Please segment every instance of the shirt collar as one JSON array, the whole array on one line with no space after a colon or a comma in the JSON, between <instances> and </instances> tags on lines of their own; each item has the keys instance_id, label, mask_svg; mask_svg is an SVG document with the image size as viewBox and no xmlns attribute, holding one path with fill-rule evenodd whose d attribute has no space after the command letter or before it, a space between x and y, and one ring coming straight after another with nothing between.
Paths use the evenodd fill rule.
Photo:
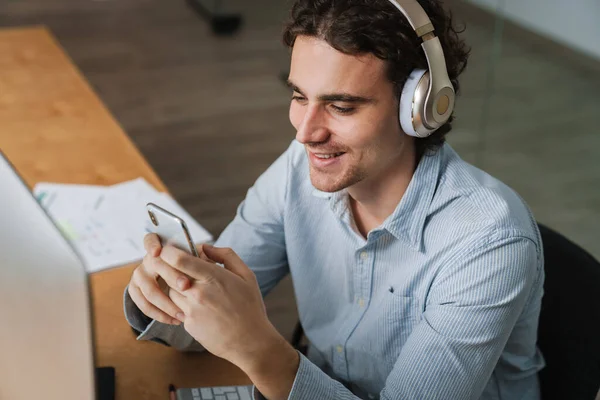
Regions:
<instances>
[{"instance_id":1,"label":"shirt collar","mask_svg":"<svg viewBox=\"0 0 600 400\"><path fill-rule=\"evenodd\" d=\"M312 191L312 195L319 198L330 199L333 195L333 193L321 191L313 187Z\"/></svg>"},{"instance_id":2,"label":"shirt collar","mask_svg":"<svg viewBox=\"0 0 600 400\"><path fill-rule=\"evenodd\" d=\"M423 155L400 202L394 211L383 223L381 227L386 230L397 239L403 241L417 251L422 251L422 238L425 222L439 179L442 155L445 146L441 146L435 153ZM349 214L346 189L332 193L320 191L313 187L312 195L319 198L329 199L329 204L332 210L338 217L343 218Z\"/></svg>"},{"instance_id":3,"label":"shirt collar","mask_svg":"<svg viewBox=\"0 0 600 400\"><path fill-rule=\"evenodd\" d=\"M396 238L405 242L417 251L422 251L422 238L424 229L425 221L429 213L431 203L439 181L441 160L443 156L444 145L432 154L426 154L422 156L407 189L398 205L394 211L384 222L381 226Z\"/></svg>"},{"instance_id":4,"label":"shirt collar","mask_svg":"<svg viewBox=\"0 0 600 400\"><path fill-rule=\"evenodd\" d=\"M317 189L313 187L312 195L316 197L329 200L329 205L334 214L340 218L344 219L344 216L349 215L349 206L348 201L347 189L343 189L339 191L335 192L324 192Z\"/></svg>"}]
</instances>

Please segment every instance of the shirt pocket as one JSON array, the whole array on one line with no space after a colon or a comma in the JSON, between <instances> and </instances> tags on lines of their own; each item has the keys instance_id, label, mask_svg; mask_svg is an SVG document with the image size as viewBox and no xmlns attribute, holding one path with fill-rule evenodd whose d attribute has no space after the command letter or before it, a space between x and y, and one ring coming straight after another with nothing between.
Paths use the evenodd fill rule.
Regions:
<instances>
[{"instance_id":1,"label":"shirt pocket","mask_svg":"<svg viewBox=\"0 0 600 400\"><path fill-rule=\"evenodd\" d=\"M382 340L382 355L389 365L393 365L396 361L402 348L415 327L421 319L421 313L418 299L414 297L400 295L392 292L387 292L384 298L383 311L379 329Z\"/></svg>"},{"instance_id":2,"label":"shirt pocket","mask_svg":"<svg viewBox=\"0 0 600 400\"><path fill-rule=\"evenodd\" d=\"M396 361L404 344L421 317L418 299L393 293L386 290L374 299L361 322L352 335L351 345L348 349L349 379L363 391L369 393L379 393L385 385L385 381Z\"/></svg>"}]
</instances>

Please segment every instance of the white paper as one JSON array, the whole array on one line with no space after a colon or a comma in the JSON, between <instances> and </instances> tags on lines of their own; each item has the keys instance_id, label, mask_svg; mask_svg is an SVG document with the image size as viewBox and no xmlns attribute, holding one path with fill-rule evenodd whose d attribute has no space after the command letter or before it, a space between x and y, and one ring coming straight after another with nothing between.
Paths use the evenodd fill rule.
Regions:
<instances>
[{"instance_id":1,"label":"white paper","mask_svg":"<svg viewBox=\"0 0 600 400\"><path fill-rule=\"evenodd\" d=\"M113 267L129 264L141 260L145 254L143 246L143 236L150 231L152 226L145 207L148 202L152 202L168 210L182 218L185 222L195 243L212 242L212 236L181 207L178 203L167 194L156 191L143 177L134 180L110 186L70 185L63 184L41 183L34 188L34 194L42 206L72 244L81 257L89 273Z\"/></svg>"}]
</instances>

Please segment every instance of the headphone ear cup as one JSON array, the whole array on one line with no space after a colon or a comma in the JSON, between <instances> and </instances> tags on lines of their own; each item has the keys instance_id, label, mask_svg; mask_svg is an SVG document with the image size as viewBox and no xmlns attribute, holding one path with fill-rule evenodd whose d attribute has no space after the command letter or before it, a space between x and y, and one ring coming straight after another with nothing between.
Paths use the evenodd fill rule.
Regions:
<instances>
[{"instance_id":1,"label":"headphone ear cup","mask_svg":"<svg viewBox=\"0 0 600 400\"><path fill-rule=\"evenodd\" d=\"M433 131L427 132L426 134L418 133L415 129L414 120L420 121L424 120L422 114L424 111L422 103L425 99L416 99L416 94L419 84L424 76L428 71L424 69L414 69L404 85L401 95L399 105L399 116L400 124L404 132L411 136L423 138L429 136ZM424 79L428 81L423 83L428 85L429 79ZM413 108L415 111L413 114Z\"/></svg>"}]
</instances>

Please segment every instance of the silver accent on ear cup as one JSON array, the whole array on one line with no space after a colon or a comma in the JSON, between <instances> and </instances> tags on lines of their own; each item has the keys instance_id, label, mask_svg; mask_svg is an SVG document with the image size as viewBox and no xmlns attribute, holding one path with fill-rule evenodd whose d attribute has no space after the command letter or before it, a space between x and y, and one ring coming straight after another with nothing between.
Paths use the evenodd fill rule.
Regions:
<instances>
[{"instance_id":1,"label":"silver accent on ear cup","mask_svg":"<svg viewBox=\"0 0 600 400\"><path fill-rule=\"evenodd\" d=\"M431 132L427 127L423 125L423 107L428 89L429 81L427 70L421 69L414 69L411 73L404 84L401 95L399 105L399 117L402 129L407 135L418 137L427 137Z\"/></svg>"},{"instance_id":2,"label":"silver accent on ear cup","mask_svg":"<svg viewBox=\"0 0 600 400\"><path fill-rule=\"evenodd\" d=\"M414 92L411 110L413 127L417 134L416 136L422 138L429 136L434 130L432 127L428 126L425 116L425 105L430 83L430 74L428 70L420 80Z\"/></svg>"},{"instance_id":3,"label":"silver accent on ear cup","mask_svg":"<svg viewBox=\"0 0 600 400\"><path fill-rule=\"evenodd\" d=\"M455 91L449 78L441 44L437 36L423 42L422 45L428 62L430 85L423 108L424 112L424 124L434 130L446 123L453 111L455 100ZM439 103L440 99L445 102L444 96L447 97L447 106L442 108ZM446 109L443 113L438 112L438 108L440 111Z\"/></svg>"}]
</instances>

